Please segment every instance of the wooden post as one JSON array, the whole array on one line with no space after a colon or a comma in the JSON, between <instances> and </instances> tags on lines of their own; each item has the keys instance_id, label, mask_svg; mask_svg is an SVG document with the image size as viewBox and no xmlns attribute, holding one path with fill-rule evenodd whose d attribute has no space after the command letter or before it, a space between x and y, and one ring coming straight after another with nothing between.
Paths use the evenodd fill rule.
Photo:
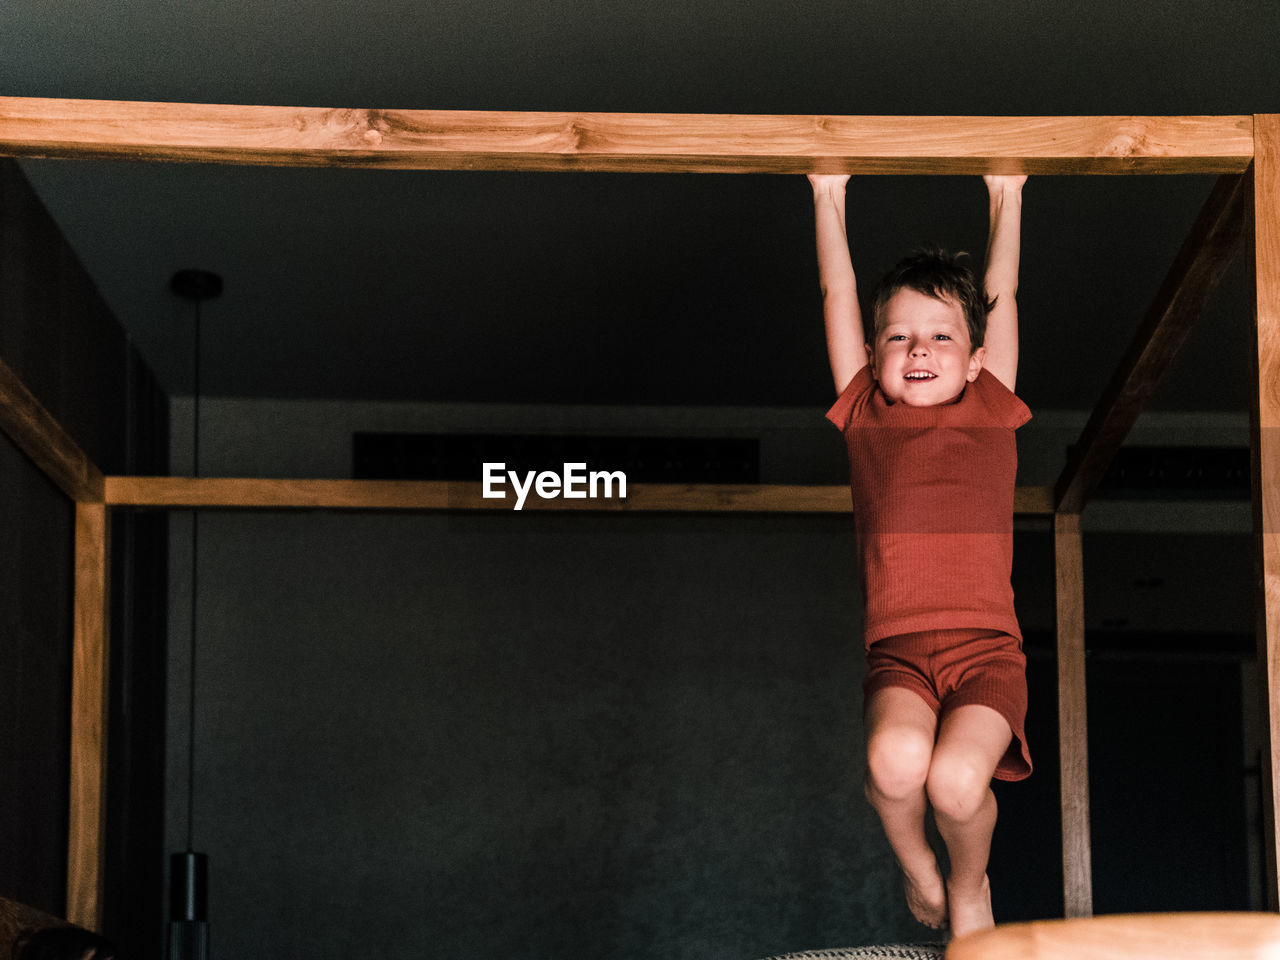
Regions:
<instances>
[{"instance_id":1,"label":"wooden post","mask_svg":"<svg viewBox=\"0 0 1280 960\"><path fill-rule=\"evenodd\" d=\"M1277 831L1280 761L1276 751L1280 744L1280 114L1255 116L1255 157L1253 171L1253 197L1254 255L1252 262L1256 301L1257 382L1256 403L1253 412L1252 475L1258 592L1257 609L1258 660L1265 685L1266 722L1261 732L1264 797L1263 811L1268 907L1277 910L1280 885Z\"/></svg>"},{"instance_id":2,"label":"wooden post","mask_svg":"<svg viewBox=\"0 0 1280 960\"><path fill-rule=\"evenodd\" d=\"M97 931L101 918L105 839L107 715L108 701L109 513L104 503L82 502L76 504L75 537L75 579L72 690L69 829L67 883L67 919L76 924Z\"/></svg>"},{"instance_id":3,"label":"wooden post","mask_svg":"<svg viewBox=\"0 0 1280 960\"><path fill-rule=\"evenodd\" d=\"M1057 645L1064 905L1064 915L1068 918L1093 915L1092 895L1085 670L1085 632L1080 514L1057 513L1054 519L1057 624Z\"/></svg>"}]
</instances>

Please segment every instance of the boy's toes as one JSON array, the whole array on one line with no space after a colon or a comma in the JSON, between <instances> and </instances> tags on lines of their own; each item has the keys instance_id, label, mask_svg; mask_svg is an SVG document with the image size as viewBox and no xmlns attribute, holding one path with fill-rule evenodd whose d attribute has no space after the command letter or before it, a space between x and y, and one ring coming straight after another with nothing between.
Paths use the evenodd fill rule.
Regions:
<instances>
[{"instance_id":1,"label":"boy's toes","mask_svg":"<svg viewBox=\"0 0 1280 960\"><path fill-rule=\"evenodd\" d=\"M913 916L923 925L932 929L941 930L947 927L948 916L946 890L940 874L936 883L918 883L908 876L904 876L904 888L908 907Z\"/></svg>"}]
</instances>

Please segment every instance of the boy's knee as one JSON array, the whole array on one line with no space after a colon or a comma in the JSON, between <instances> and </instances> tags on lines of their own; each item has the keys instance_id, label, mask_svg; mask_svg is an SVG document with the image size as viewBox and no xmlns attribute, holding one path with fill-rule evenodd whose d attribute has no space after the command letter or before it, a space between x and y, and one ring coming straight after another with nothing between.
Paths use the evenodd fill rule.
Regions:
<instances>
[{"instance_id":1,"label":"boy's knee","mask_svg":"<svg viewBox=\"0 0 1280 960\"><path fill-rule=\"evenodd\" d=\"M924 787L930 766L933 743L918 731L898 728L882 730L873 735L868 744L868 771L867 788L869 795L875 793L891 799L901 799L918 791Z\"/></svg>"},{"instance_id":2,"label":"boy's knee","mask_svg":"<svg viewBox=\"0 0 1280 960\"><path fill-rule=\"evenodd\" d=\"M987 798L990 787L990 774L981 764L963 756L952 754L936 757L930 767L926 778L926 789L931 804L936 812L954 821L965 822L971 819L979 812Z\"/></svg>"}]
</instances>

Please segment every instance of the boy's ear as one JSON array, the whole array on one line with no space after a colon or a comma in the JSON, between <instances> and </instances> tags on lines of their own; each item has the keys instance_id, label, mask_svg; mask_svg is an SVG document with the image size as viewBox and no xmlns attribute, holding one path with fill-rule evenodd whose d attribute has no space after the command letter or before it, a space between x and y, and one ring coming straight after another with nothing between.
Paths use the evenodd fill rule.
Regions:
<instances>
[{"instance_id":1,"label":"boy's ear","mask_svg":"<svg viewBox=\"0 0 1280 960\"><path fill-rule=\"evenodd\" d=\"M985 359L986 350L985 345L977 348L971 353L967 375L967 382L974 382L981 371L983 362Z\"/></svg>"},{"instance_id":2,"label":"boy's ear","mask_svg":"<svg viewBox=\"0 0 1280 960\"><path fill-rule=\"evenodd\" d=\"M875 360L875 353L873 345L869 343L864 343L864 347L867 357L867 363L873 376L877 375Z\"/></svg>"}]
</instances>

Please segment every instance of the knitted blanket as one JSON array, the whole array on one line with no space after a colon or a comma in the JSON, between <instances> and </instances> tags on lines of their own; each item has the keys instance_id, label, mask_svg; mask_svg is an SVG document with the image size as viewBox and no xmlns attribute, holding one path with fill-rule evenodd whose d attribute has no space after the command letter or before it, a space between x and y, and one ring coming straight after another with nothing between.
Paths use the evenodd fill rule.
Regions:
<instances>
[{"instance_id":1,"label":"knitted blanket","mask_svg":"<svg viewBox=\"0 0 1280 960\"><path fill-rule=\"evenodd\" d=\"M945 950L945 944L895 944L888 945L807 951L766 958L766 960L942 960Z\"/></svg>"}]
</instances>

